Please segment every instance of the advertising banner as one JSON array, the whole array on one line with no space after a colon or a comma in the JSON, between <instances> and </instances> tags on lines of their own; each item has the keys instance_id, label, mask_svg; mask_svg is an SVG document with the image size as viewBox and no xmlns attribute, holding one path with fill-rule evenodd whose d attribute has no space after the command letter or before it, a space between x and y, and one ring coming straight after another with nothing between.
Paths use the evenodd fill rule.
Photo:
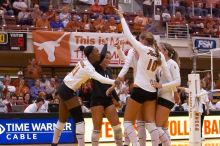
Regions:
<instances>
[{"instance_id":1,"label":"advertising banner","mask_svg":"<svg viewBox=\"0 0 220 146\"><path fill-rule=\"evenodd\" d=\"M219 47L219 38L215 38L199 37L192 37L193 45L193 47L199 51L200 52L207 52L211 49L214 49Z\"/></svg>"},{"instance_id":2,"label":"advertising banner","mask_svg":"<svg viewBox=\"0 0 220 146\"><path fill-rule=\"evenodd\" d=\"M42 65L48 65L53 66L60 65L64 66L75 65L77 62L85 57L83 53L84 52L79 49L79 46L85 46L85 47L90 45L94 46L100 50L102 49L104 44L108 43L108 51L110 51L112 56L111 63L110 61L110 66L117 67L121 67L124 63L123 61L119 59L116 48L114 45L117 43L119 44L122 50L125 54L129 51L128 50L132 48L130 44L122 33L102 33L80 32L62 32L56 31L58 32L44 31L33 31L33 46L35 54L36 60L41 63L39 64ZM160 37L158 35L154 37L158 41Z\"/></svg>"},{"instance_id":3,"label":"advertising banner","mask_svg":"<svg viewBox=\"0 0 220 146\"><path fill-rule=\"evenodd\" d=\"M48 144L52 142L53 134L54 129L57 122L57 118L50 118L46 119L0 119L0 145L3 144L44 144L48 143ZM75 129L73 120L71 118L66 124L64 131L62 133L59 144L60 143L74 143L74 139L75 135L74 133Z\"/></svg>"}]
</instances>

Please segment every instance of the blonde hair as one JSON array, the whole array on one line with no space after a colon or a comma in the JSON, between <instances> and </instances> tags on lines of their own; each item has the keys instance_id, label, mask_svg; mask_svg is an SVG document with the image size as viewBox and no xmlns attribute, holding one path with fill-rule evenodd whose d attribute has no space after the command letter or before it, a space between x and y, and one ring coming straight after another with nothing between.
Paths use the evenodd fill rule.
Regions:
<instances>
[{"instance_id":1,"label":"blonde hair","mask_svg":"<svg viewBox=\"0 0 220 146\"><path fill-rule=\"evenodd\" d=\"M157 55L158 66L159 64L160 66L162 62L161 61L161 57L159 52L159 48L155 39L152 33L150 32L142 32L139 37L141 39L144 41L144 43L143 41L144 45L148 46L152 46L154 48Z\"/></svg>"}]
</instances>

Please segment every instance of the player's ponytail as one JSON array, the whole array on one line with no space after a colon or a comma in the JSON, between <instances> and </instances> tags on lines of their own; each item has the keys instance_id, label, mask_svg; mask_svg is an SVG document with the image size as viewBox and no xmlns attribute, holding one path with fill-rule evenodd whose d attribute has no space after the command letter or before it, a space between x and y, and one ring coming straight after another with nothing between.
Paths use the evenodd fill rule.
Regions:
<instances>
[{"instance_id":1,"label":"player's ponytail","mask_svg":"<svg viewBox=\"0 0 220 146\"><path fill-rule=\"evenodd\" d=\"M178 53L174 50L173 46L167 43L161 43L163 47L168 53L168 57L174 60L178 65L179 67L180 65L180 61Z\"/></svg>"},{"instance_id":2,"label":"player's ponytail","mask_svg":"<svg viewBox=\"0 0 220 146\"><path fill-rule=\"evenodd\" d=\"M92 52L94 48L94 46L85 46L87 47L83 46L79 46L78 48L79 48L81 52L82 50L87 58L89 57L89 56Z\"/></svg>"},{"instance_id":3,"label":"player's ponytail","mask_svg":"<svg viewBox=\"0 0 220 146\"><path fill-rule=\"evenodd\" d=\"M153 47L155 49L156 55L158 59L158 65L161 65L162 61L161 63L161 57L159 52L159 48L155 39L152 33L150 32L142 32L139 37L142 41L143 39L143 43L144 45Z\"/></svg>"},{"instance_id":4,"label":"player's ponytail","mask_svg":"<svg viewBox=\"0 0 220 146\"><path fill-rule=\"evenodd\" d=\"M161 56L159 52L159 48L155 39L154 40L153 46L155 50L158 57L157 58L157 63L160 67L161 63L162 65Z\"/></svg>"}]
</instances>

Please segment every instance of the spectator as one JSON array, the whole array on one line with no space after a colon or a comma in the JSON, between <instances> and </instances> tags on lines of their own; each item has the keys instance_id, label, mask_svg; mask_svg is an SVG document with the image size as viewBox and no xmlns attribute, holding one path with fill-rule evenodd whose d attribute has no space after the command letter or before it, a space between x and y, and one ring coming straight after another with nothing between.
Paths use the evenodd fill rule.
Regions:
<instances>
[{"instance_id":1,"label":"spectator","mask_svg":"<svg viewBox=\"0 0 220 146\"><path fill-rule=\"evenodd\" d=\"M202 87L206 90L210 90L212 85L211 76L210 72L207 72L205 76L202 80L203 84L204 82L204 87Z\"/></svg>"},{"instance_id":2,"label":"spectator","mask_svg":"<svg viewBox=\"0 0 220 146\"><path fill-rule=\"evenodd\" d=\"M39 0L39 4L40 8L41 11L46 12L48 10L48 6L49 6L51 0Z\"/></svg>"},{"instance_id":3,"label":"spectator","mask_svg":"<svg viewBox=\"0 0 220 146\"><path fill-rule=\"evenodd\" d=\"M42 12L39 8L39 5L37 4L35 4L32 12L31 13L31 17L33 20L33 24L36 25L36 21L39 19L41 19Z\"/></svg>"},{"instance_id":4,"label":"spectator","mask_svg":"<svg viewBox=\"0 0 220 146\"><path fill-rule=\"evenodd\" d=\"M3 103L1 97L0 100L0 113L7 113L7 106L4 104Z\"/></svg>"},{"instance_id":5,"label":"spectator","mask_svg":"<svg viewBox=\"0 0 220 146\"><path fill-rule=\"evenodd\" d=\"M16 0L15 2L14 0L13 7L14 15L16 15L17 17L18 13L23 9L21 8L28 8L26 2L25 4L24 0Z\"/></svg>"},{"instance_id":6,"label":"spectator","mask_svg":"<svg viewBox=\"0 0 220 146\"><path fill-rule=\"evenodd\" d=\"M180 11L183 16L185 16L186 12L186 9L184 5L185 5L185 2L182 0L173 0L175 1L170 1L169 8L171 14L174 15L173 11L174 13L173 9L176 11Z\"/></svg>"},{"instance_id":7,"label":"spectator","mask_svg":"<svg viewBox=\"0 0 220 146\"><path fill-rule=\"evenodd\" d=\"M81 22L78 21L78 16L75 14L74 14L71 21L68 22L66 26L66 29L72 31L79 31L81 26Z\"/></svg>"},{"instance_id":8,"label":"spectator","mask_svg":"<svg viewBox=\"0 0 220 146\"><path fill-rule=\"evenodd\" d=\"M52 103L53 102L53 98L52 94L46 94L43 92L42 92L38 95L41 95L38 97L42 97L44 100L44 104L40 107L39 112L43 113L47 113L48 111L48 104Z\"/></svg>"},{"instance_id":9,"label":"spectator","mask_svg":"<svg viewBox=\"0 0 220 146\"><path fill-rule=\"evenodd\" d=\"M24 96L24 94L29 93L29 87L25 84L25 80L20 80L19 85L18 86L14 86L16 87L16 91L15 92L16 96Z\"/></svg>"},{"instance_id":10,"label":"spectator","mask_svg":"<svg viewBox=\"0 0 220 146\"><path fill-rule=\"evenodd\" d=\"M87 14L84 14L82 18L81 25L81 30L85 31L89 32L87 31L92 31L93 29L92 25L89 18Z\"/></svg>"},{"instance_id":11,"label":"spectator","mask_svg":"<svg viewBox=\"0 0 220 146\"><path fill-rule=\"evenodd\" d=\"M0 9L4 10L5 14L8 15L13 15L14 13L12 9L12 6L10 0L2 0L0 5Z\"/></svg>"},{"instance_id":12,"label":"spectator","mask_svg":"<svg viewBox=\"0 0 220 146\"><path fill-rule=\"evenodd\" d=\"M18 96L17 99L17 103L16 101L17 105L25 105L24 99L23 96Z\"/></svg>"},{"instance_id":13,"label":"spectator","mask_svg":"<svg viewBox=\"0 0 220 146\"><path fill-rule=\"evenodd\" d=\"M137 11L137 15L134 19L134 23L138 23L140 20L142 22L142 26L146 26L149 22L149 19L148 18L144 16L143 11L139 11L138 13Z\"/></svg>"},{"instance_id":14,"label":"spectator","mask_svg":"<svg viewBox=\"0 0 220 146\"><path fill-rule=\"evenodd\" d=\"M55 78L51 78L49 82L48 81L48 85L47 83L45 87L46 87L46 94L50 94L54 96L55 96L55 94L57 91Z\"/></svg>"},{"instance_id":15,"label":"spectator","mask_svg":"<svg viewBox=\"0 0 220 146\"><path fill-rule=\"evenodd\" d=\"M69 12L69 5L65 5L65 7L64 5L60 14L59 13L59 18L61 22L62 22L64 27L66 27L66 26L71 19L71 14Z\"/></svg>"},{"instance_id":16,"label":"spectator","mask_svg":"<svg viewBox=\"0 0 220 146\"><path fill-rule=\"evenodd\" d=\"M220 73L218 73L218 79L215 84L215 89L220 89Z\"/></svg>"},{"instance_id":17,"label":"spectator","mask_svg":"<svg viewBox=\"0 0 220 146\"><path fill-rule=\"evenodd\" d=\"M60 102L60 101L59 97L54 97L53 102L53 104L59 104Z\"/></svg>"},{"instance_id":18,"label":"spectator","mask_svg":"<svg viewBox=\"0 0 220 146\"><path fill-rule=\"evenodd\" d=\"M25 70L25 77L27 80L29 88L32 88L30 87L34 86L34 81L35 79L39 79L42 71L41 67L39 66L39 62L38 62L33 58L34 59L30 60L28 65L26 69Z\"/></svg>"},{"instance_id":19,"label":"spectator","mask_svg":"<svg viewBox=\"0 0 220 146\"><path fill-rule=\"evenodd\" d=\"M31 87L30 91L31 99L31 100L35 100L39 97L39 93L42 92L46 93L45 92L45 89L42 87L40 87L40 81L41 80L37 79L35 81L35 86Z\"/></svg>"},{"instance_id":20,"label":"spectator","mask_svg":"<svg viewBox=\"0 0 220 146\"><path fill-rule=\"evenodd\" d=\"M152 18L153 14L153 7L154 9L153 4L153 0L144 0L143 3L143 12L145 17L148 17Z\"/></svg>"},{"instance_id":21,"label":"spectator","mask_svg":"<svg viewBox=\"0 0 220 146\"><path fill-rule=\"evenodd\" d=\"M176 13L171 19L170 23L173 24L179 25L180 24L184 24L185 22L183 17L182 16L181 12L179 11L176 12Z\"/></svg>"},{"instance_id":22,"label":"spectator","mask_svg":"<svg viewBox=\"0 0 220 146\"><path fill-rule=\"evenodd\" d=\"M49 23L48 18L46 14L47 13L43 13L41 18L36 21L36 26L37 28L41 28L50 29L50 21Z\"/></svg>"},{"instance_id":23,"label":"spectator","mask_svg":"<svg viewBox=\"0 0 220 146\"><path fill-rule=\"evenodd\" d=\"M55 18L55 20L50 22L50 27L53 29L58 30L62 30L64 27L63 23L60 21L60 19L59 15L56 15Z\"/></svg>"},{"instance_id":24,"label":"spectator","mask_svg":"<svg viewBox=\"0 0 220 146\"><path fill-rule=\"evenodd\" d=\"M11 79L9 75L6 75L3 80L3 90L5 90L9 92L14 93L16 90L15 86L11 85Z\"/></svg>"},{"instance_id":25,"label":"spectator","mask_svg":"<svg viewBox=\"0 0 220 146\"><path fill-rule=\"evenodd\" d=\"M189 111L189 97L187 95L186 99L185 99L183 104L182 105L182 106L184 110L185 111Z\"/></svg>"},{"instance_id":26,"label":"spectator","mask_svg":"<svg viewBox=\"0 0 220 146\"><path fill-rule=\"evenodd\" d=\"M103 11L104 15L110 16L109 15L111 16L115 14L114 12L114 8L112 4L112 0L108 0L108 3L104 6Z\"/></svg>"},{"instance_id":27,"label":"spectator","mask_svg":"<svg viewBox=\"0 0 220 146\"><path fill-rule=\"evenodd\" d=\"M17 75L18 77L12 84L14 87L15 85L16 91L15 92L16 96L22 96L27 93L29 92L29 88L24 79L23 72L22 71L18 71Z\"/></svg>"},{"instance_id":28,"label":"spectator","mask_svg":"<svg viewBox=\"0 0 220 146\"><path fill-rule=\"evenodd\" d=\"M18 24L21 25L32 25L32 21L30 13L26 10L28 9L24 7L25 8L22 8L20 12L18 14Z\"/></svg>"},{"instance_id":29,"label":"spectator","mask_svg":"<svg viewBox=\"0 0 220 146\"><path fill-rule=\"evenodd\" d=\"M109 32L110 33L114 32L118 32L117 27L117 23L116 25L114 16L111 16L107 22L105 26L105 28L104 32Z\"/></svg>"},{"instance_id":30,"label":"spectator","mask_svg":"<svg viewBox=\"0 0 220 146\"><path fill-rule=\"evenodd\" d=\"M23 72L22 71L18 71L17 74L18 78L13 81L12 85L16 87L19 86L19 85L22 79L23 81L24 79Z\"/></svg>"},{"instance_id":31,"label":"spectator","mask_svg":"<svg viewBox=\"0 0 220 146\"><path fill-rule=\"evenodd\" d=\"M46 74L43 74L40 80L40 87L44 88L45 90L46 88L46 87L50 82L48 79Z\"/></svg>"},{"instance_id":32,"label":"spectator","mask_svg":"<svg viewBox=\"0 0 220 146\"><path fill-rule=\"evenodd\" d=\"M93 26L96 32L104 32L105 26L105 22L102 15L99 15L97 19L93 22Z\"/></svg>"},{"instance_id":33,"label":"spectator","mask_svg":"<svg viewBox=\"0 0 220 146\"><path fill-rule=\"evenodd\" d=\"M38 97L35 102L35 103L30 104L24 111L24 113L39 113L39 110L44 103L44 99L40 97Z\"/></svg>"},{"instance_id":34,"label":"spectator","mask_svg":"<svg viewBox=\"0 0 220 146\"><path fill-rule=\"evenodd\" d=\"M24 102L24 103L26 106L26 107L30 104L32 103L30 96L30 95L31 94L27 93L23 96Z\"/></svg>"},{"instance_id":35,"label":"spectator","mask_svg":"<svg viewBox=\"0 0 220 146\"><path fill-rule=\"evenodd\" d=\"M144 27L142 19L138 19L134 22L133 27L133 33L136 34L140 34L144 29Z\"/></svg>"},{"instance_id":36,"label":"spectator","mask_svg":"<svg viewBox=\"0 0 220 146\"><path fill-rule=\"evenodd\" d=\"M8 92L5 94L5 99L3 100L3 104L6 105L7 109L7 112L12 112L12 107L13 105L17 105L17 98L15 94Z\"/></svg>"},{"instance_id":37,"label":"spectator","mask_svg":"<svg viewBox=\"0 0 220 146\"><path fill-rule=\"evenodd\" d=\"M94 4L90 6L90 11L93 15L93 18L96 18L99 14L103 14L104 11L103 6L99 5L99 0L95 0L95 3Z\"/></svg>"},{"instance_id":38,"label":"spectator","mask_svg":"<svg viewBox=\"0 0 220 146\"><path fill-rule=\"evenodd\" d=\"M55 10L53 9L53 5L49 5L48 10L46 13L46 15L48 19L48 21L52 21L55 20Z\"/></svg>"},{"instance_id":39,"label":"spectator","mask_svg":"<svg viewBox=\"0 0 220 146\"><path fill-rule=\"evenodd\" d=\"M164 24L165 27L167 25L165 24L171 20L171 16L168 10L169 9L165 9L162 14L162 20Z\"/></svg>"}]
</instances>

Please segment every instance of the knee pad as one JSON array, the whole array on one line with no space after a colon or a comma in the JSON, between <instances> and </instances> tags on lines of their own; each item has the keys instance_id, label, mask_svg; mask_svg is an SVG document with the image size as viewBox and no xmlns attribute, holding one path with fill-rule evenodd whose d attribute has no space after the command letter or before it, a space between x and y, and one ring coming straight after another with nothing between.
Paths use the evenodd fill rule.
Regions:
<instances>
[{"instance_id":1,"label":"knee pad","mask_svg":"<svg viewBox=\"0 0 220 146\"><path fill-rule=\"evenodd\" d=\"M117 139L122 139L123 135L122 133L122 129L120 124L117 125L112 127L114 132L114 137Z\"/></svg>"},{"instance_id":2,"label":"knee pad","mask_svg":"<svg viewBox=\"0 0 220 146\"><path fill-rule=\"evenodd\" d=\"M79 122L81 123L76 123L76 134L83 135L85 134L85 123L83 122Z\"/></svg>"},{"instance_id":3,"label":"knee pad","mask_svg":"<svg viewBox=\"0 0 220 146\"><path fill-rule=\"evenodd\" d=\"M126 130L128 127L133 126L133 122L131 121L124 121L124 129Z\"/></svg>"},{"instance_id":4,"label":"knee pad","mask_svg":"<svg viewBox=\"0 0 220 146\"><path fill-rule=\"evenodd\" d=\"M65 125L65 123L63 123L58 120L56 125L55 128L61 131L64 129Z\"/></svg>"},{"instance_id":5,"label":"knee pad","mask_svg":"<svg viewBox=\"0 0 220 146\"><path fill-rule=\"evenodd\" d=\"M165 135L165 133L162 128L163 127L157 127L159 134L159 136L162 136L164 133Z\"/></svg>"},{"instance_id":6,"label":"knee pad","mask_svg":"<svg viewBox=\"0 0 220 146\"><path fill-rule=\"evenodd\" d=\"M91 138L92 142L98 142L99 140L100 131L98 130L93 130L92 137L91 136L92 140Z\"/></svg>"},{"instance_id":7,"label":"knee pad","mask_svg":"<svg viewBox=\"0 0 220 146\"><path fill-rule=\"evenodd\" d=\"M138 126L145 127L145 121L141 121L137 120L136 122L137 128Z\"/></svg>"},{"instance_id":8,"label":"knee pad","mask_svg":"<svg viewBox=\"0 0 220 146\"><path fill-rule=\"evenodd\" d=\"M156 124L154 123L146 123L145 126L146 124L146 129L147 129L149 133L154 132L152 131L157 130Z\"/></svg>"},{"instance_id":9,"label":"knee pad","mask_svg":"<svg viewBox=\"0 0 220 146\"><path fill-rule=\"evenodd\" d=\"M76 124L77 123L84 122L83 114L82 111L81 106L79 106L74 108L73 108L69 110L70 114L73 118Z\"/></svg>"}]
</instances>

